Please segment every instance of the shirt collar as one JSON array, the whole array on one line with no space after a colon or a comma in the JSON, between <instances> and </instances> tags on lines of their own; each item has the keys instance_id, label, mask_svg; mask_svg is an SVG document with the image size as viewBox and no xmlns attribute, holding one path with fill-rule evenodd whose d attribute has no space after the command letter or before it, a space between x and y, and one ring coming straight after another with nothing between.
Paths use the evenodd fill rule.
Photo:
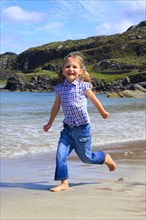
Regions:
<instances>
[{"instance_id":1,"label":"shirt collar","mask_svg":"<svg viewBox=\"0 0 146 220\"><path fill-rule=\"evenodd\" d=\"M69 83L65 78L64 85L77 85L79 83L79 79L75 79L72 83Z\"/></svg>"}]
</instances>

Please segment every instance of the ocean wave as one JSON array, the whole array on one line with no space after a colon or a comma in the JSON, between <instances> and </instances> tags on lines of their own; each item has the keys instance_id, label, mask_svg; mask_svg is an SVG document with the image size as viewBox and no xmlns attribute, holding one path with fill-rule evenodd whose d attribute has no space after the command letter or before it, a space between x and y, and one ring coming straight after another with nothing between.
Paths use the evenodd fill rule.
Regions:
<instances>
[{"instance_id":1,"label":"ocean wave","mask_svg":"<svg viewBox=\"0 0 146 220\"><path fill-rule=\"evenodd\" d=\"M60 111L51 129L46 134L43 130L43 125L48 121L51 108L53 101L55 97L52 93L47 95L42 93L37 94L31 93L6 93L8 94L3 93L2 96L1 127L1 158L8 157L17 157L21 155L28 154L34 154L46 152L55 151L57 147L59 136L63 126L62 125L63 115L62 111ZM120 143L128 141L137 141L145 139L145 119L144 99L108 99L103 96L99 96L103 104L110 113L110 118L107 120L103 120L97 110L90 104L88 105L91 122L92 139L93 147L97 146L99 150L101 146L104 150L104 145L116 143Z\"/></svg>"}]
</instances>

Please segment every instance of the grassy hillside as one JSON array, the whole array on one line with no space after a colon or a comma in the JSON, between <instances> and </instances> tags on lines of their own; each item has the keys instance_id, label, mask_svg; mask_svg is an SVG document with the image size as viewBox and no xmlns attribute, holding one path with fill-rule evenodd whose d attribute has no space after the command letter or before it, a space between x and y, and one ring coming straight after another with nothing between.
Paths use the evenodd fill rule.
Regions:
<instances>
[{"instance_id":1,"label":"grassy hillside","mask_svg":"<svg viewBox=\"0 0 146 220\"><path fill-rule=\"evenodd\" d=\"M57 78L57 73L61 66L64 58L69 52L78 50L82 52L85 58L85 62L87 70L95 80L96 79L99 81L110 82L125 78L127 76L134 75L138 73L145 75L146 73L146 20L136 25L131 27L125 32L121 34L117 34L108 36L98 36L90 37L86 39L61 41L47 44L29 49L18 55L11 53L2 54L0 63L1 83L7 80L8 76L13 75L17 75L27 82L31 80L34 75L44 76L48 75L53 78Z\"/></svg>"}]
</instances>

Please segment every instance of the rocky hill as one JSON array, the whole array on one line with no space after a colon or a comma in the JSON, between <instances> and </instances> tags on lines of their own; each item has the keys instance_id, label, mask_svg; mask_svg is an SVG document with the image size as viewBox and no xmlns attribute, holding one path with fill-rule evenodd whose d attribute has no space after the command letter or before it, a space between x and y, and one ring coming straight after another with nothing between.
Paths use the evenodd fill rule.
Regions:
<instances>
[{"instance_id":1,"label":"rocky hill","mask_svg":"<svg viewBox=\"0 0 146 220\"><path fill-rule=\"evenodd\" d=\"M7 53L0 55L0 65L1 75L2 79L6 79L12 73L13 78L16 72L20 74L16 74L23 81L23 78L28 78L26 81L30 83L35 74L38 78L39 75L39 80L44 76L50 79L54 76L57 77L57 73L60 68L62 64L63 59L69 52L74 51L81 51L85 58L86 66L87 70L91 73L94 82L98 81L97 82L103 85L107 84L129 77L133 76L137 74L141 76L145 79L146 71L146 21L142 21L137 25L131 26L128 30L121 34L117 34L108 36L98 36L90 37L86 39L61 41L59 42L54 42L41 46L29 49L25 51L18 55L11 53ZM26 82L22 82L25 84Z\"/></svg>"}]
</instances>

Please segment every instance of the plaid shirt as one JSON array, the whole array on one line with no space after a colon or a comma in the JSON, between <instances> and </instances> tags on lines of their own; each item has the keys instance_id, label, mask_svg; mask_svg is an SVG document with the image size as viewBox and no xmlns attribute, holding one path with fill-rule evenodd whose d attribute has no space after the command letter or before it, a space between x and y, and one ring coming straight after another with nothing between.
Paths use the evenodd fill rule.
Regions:
<instances>
[{"instance_id":1,"label":"plaid shirt","mask_svg":"<svg viewBox=\"0 0 146 220\"><path fill-rule=\"evenodd\" d=\"M86 124L90 122L89 116L87 110L87 98L85 94L85 91L92 88L90 83L78 80L74 80L72 83L68 83L68 82L66 79L63 84L58 84L55 88L56 93L60 96L62 108L64 113L65 117L63 121L65 123L72 127L74 126L78 126L84 124Z\"/></svg>"}]
</instances>

